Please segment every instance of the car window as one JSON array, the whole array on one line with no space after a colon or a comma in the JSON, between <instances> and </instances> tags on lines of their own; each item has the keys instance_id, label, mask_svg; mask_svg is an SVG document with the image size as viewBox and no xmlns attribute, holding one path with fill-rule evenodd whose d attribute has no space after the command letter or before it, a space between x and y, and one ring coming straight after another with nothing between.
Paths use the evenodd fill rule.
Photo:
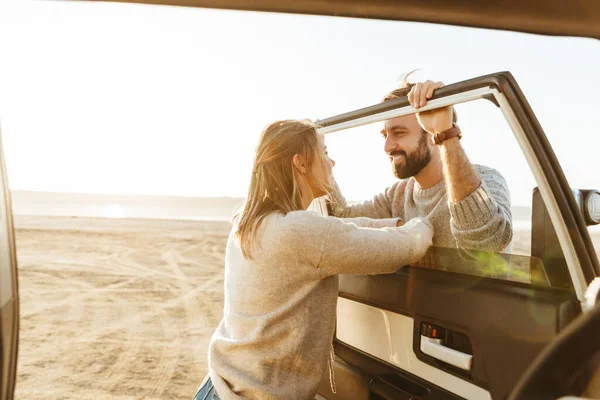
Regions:
<instances>
[{"instance_id":1,"label":"car window","mask_svg":"<svg viewBox=\"0 0 600 400\"><path fill-rule=\"evenodd\" d=\"M434 248L418 266L538 285L551 285L551 280L545 270L543 260L546 252L558 243L539 243L548 233L539 227L535 230L533 207L543 216L544 209L534 176L508 123L500 109L490 101L481 99L454 105L458 123L463 135L460 142L470 161L478 169L487 193L495 199L495 212L504 213L504 218L511 223L513 229L506 229L510 237L503 248L491 247L484 242L494 233L481 226L489 222L484 221L478 226L472 225L473 233L469 240L450 246L448 241L434 237ZM394 176L390 158L384 149L386 138L381 132L384 122L368 125L327 134L326 140L330 156L337 162L334 171L342 193L351 206L360 207L370 201L375 203L377 195L391 197L390 192L397 192L399 178ZM396 204L391 207L398 217L405 218L407 211L402 208L415 200L405 193L404 206ZM353 197L352 187L369 188L373 196ZM346 150L350 142L357 143L363 151L363 155L349 154ZM507 189L508 204L501 202L501 195L497 193L497 186L503 186ZM446 228L433 223L437 235ZM567 274L566 262L558 266ZM494 226L504 230L502 223ZM449 212L448 216L456 215Z\"/></svg>"}]
</instances>

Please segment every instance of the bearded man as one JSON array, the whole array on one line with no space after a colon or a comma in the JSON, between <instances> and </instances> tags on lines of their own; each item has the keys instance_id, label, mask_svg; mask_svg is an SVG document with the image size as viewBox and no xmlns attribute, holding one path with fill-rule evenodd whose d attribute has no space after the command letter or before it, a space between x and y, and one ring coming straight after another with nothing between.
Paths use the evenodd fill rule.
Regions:
<instances>
[{"instance_id":1,"label":"bearded man","mask_svg":"<svg viewBox=\"0 0 600 400\"><path fill-rule=\"evenodd\" d=\"M427 217L434 227L433 246L497 252L504 252L512 241L512 221L509 191L505 180L498 171L486 166L471 164L461 144L462 135L452 106L399 117L385 121L381 133L385 141L384 150L389 158L394 174L399 180L372 199L362 203L348 206L338 187L329 197L328 205L331 216L344 217L399 218L405 221L418 217ZM400 88L386 94L383 102L408 95L409 102L416 110L425 106L435 90L444 86L442 82L429 81L412 84L405 80Z\"/></svg>"}]
</instances>

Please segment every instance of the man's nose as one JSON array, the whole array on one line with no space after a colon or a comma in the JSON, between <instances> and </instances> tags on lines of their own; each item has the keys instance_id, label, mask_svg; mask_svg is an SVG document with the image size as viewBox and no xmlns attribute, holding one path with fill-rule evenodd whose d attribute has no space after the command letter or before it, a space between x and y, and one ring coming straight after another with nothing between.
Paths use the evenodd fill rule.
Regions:
<instances>
[{"instance_id":1,"label":"man's nose","mask_svg":"<svg viewBox=\"0 0 600 400\"><path fill-rule=\"evenodd\" d=\"M396 146L397 148L395 141L389 136L388 136L385 141L384 146L384 151L388 154L394 150L396 150Z\"/></svg>"}]
</instances>

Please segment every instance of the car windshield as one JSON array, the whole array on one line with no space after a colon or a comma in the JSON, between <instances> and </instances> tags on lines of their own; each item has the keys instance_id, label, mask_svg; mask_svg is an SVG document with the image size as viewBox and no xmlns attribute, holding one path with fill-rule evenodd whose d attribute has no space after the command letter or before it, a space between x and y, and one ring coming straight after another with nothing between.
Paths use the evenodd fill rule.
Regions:
<instances>
[{"instance_id":1,"label":"car windshield","mask_svg":"<svg viewBox=\"0 0 600 400\"><path fill-rule=\"evenodd\" d=\"M398 87L401 76L414 70L411 81L435 80L449 84L500 71L511 71L533 108L573 189L600 189L597 152L600 147L600 121L597 74L600 69L600 41L418 23L126 4L5 0L0 5L0 122L15 215L196 219L228 219L234 206L246 195L257 141L267 123L281 119L321 119L381 102L385 94ZM40 389L57 399L62 392L77 392L78 386L66 378L75 375L78 382L96 382L115 373L121 387L133 388L115 395L140 396L135 388L153 388L148 397L188 397L201 376L205 369L205 347L200 350L185 338L171 336L169 316L149 312L141 302L135 308L139 326L114 310L135 303L142 294L152 290L152 300L164 300L164 310L188 316L185 329L207 336L214 326L202 330L191 314L202 313L210 323L219 320L222 293L209 291L211 285L222 286L222 281L207 281L198 295L202 304L189 304L192 288L181 284L184 276L198 264L199 248L182 249L179 271L165 255L180 248L170 242L197 231L179 226L183 233L145 239L132 234L130 241L144 247L146 252L132 252L117 238L105 247L95 246L103 235L90 233L80 245L75 235L68 240L75 250L142 276L173 279L173 286L156 288L151 278L144 287L134 279L120 281L121 272L84 279L79 276L98 266L62 256L51 260L40 258L58 254L57 245L32 236L51 225L38 219L32 226L22 220L18 233L24 312L18 392L23 399ZM501 112L484 100L456 107L464 128L463 142L474 162L490 164L508 179L515 227L525 227L512 243L513 254L530 255L532 189L537 186ZM349 202L369 199L396 181L383 147L379 124L326 135L329 154L336 162L334 175ZM45 361L40 354L61 359L60 351L36 351L45 341L35 326L48 328L68 320L84 321L91 314L78 299L91 298L92 291L128 292L107 310L84 303L99 315L92 329L84 323L61 335L70 339L85 330L84 338L73 343L72 359L62 360L59 375L46 374L43 383L37 370ZM214 249L201 263L223 264L226 233L211 226L202 229L204 247ZM145 357L160 361L162 370L148 372L151 382L126 369L135 363L143 371ZM90 383L89 397L105 397L108 390L100 383ZM131 223L109 224L120 232L138 232ZM44 286L47 264L52 266L55 285ZM55 289L66 286L79 297L62 302L65 294ZM589 228L600 256L600 227ZM154 273L148 265L159 257L166 270ZM177 374L184 374L189 382L177 388ZM57 393L49 389L57 380L65 383ZM114 343L132 343L124 354ZM194 198L208 198L198 212ZM143 340L157 340L152 352ZM69 233L92 228L68 226ZM86 356L86 368L75 353ZM169 298L172 289L182 297Z\"/></svg>"}]
</instances>

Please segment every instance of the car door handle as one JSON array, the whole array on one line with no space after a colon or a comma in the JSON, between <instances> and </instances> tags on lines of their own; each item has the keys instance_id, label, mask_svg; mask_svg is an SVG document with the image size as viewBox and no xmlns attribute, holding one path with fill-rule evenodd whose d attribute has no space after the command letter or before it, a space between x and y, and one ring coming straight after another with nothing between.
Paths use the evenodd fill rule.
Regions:
<instances>
[{"instance_id":1,"label":"car door handle","mask_svg":"<svg viewBox=\"0 0 600 400\"><path fill-rule=\"evenodd\" d=\"M425 354L444 362L467 371L471 369L472 359L473 356L450 348L445 346L441 343L441 339L436 339L421 335L420 350Z\"/></svg>"}]
</instances>

